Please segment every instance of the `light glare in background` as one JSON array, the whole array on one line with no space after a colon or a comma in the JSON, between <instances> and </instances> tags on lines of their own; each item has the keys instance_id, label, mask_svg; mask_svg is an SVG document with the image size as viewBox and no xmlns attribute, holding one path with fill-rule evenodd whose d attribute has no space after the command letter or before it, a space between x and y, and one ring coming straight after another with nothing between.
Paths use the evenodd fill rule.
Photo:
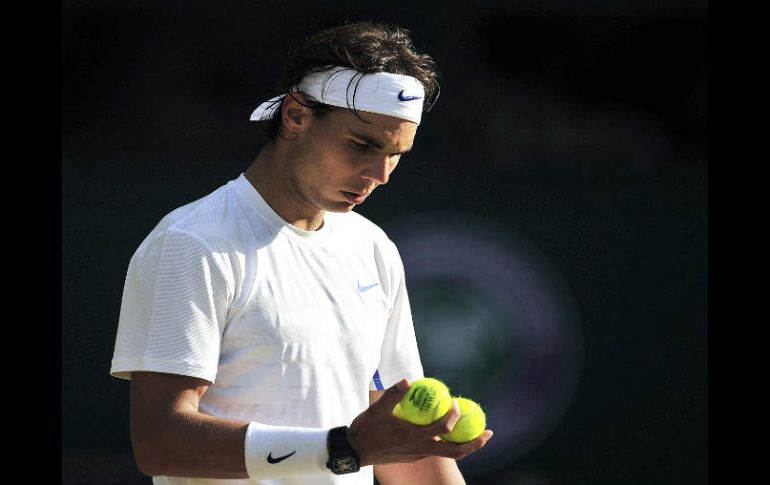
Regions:
<instances>
[{"instance_id":1,"label":"light glare in background","mask_svg":"<svg viewBox=\"0 0 770 485\"><path fill-rule=\"evenodd\" d=\"M488 416L488 426L495 430L494 445L463 460L460 464L466 473L475 474L501 468L532 450L558 423L572 400L578 383L583 357L583 343L578 314L569 286L555 266L527 239L497 222L460 214L442 213L418 215L394 221L384 227L398 247L404 262L416 333L426 375L439 377L451 387L453 394L467 396L481 403Z\"/></svg>"}]
</instances>

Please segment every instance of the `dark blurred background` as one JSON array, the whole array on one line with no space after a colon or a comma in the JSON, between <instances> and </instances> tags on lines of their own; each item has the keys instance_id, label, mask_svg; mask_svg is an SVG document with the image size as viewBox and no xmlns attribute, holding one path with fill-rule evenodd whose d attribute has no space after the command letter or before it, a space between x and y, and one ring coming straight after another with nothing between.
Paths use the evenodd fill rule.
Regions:
<instances>
[{"instance_id":1,"label":"dark blurred background","mask_svg":"<svg viewBox=\"0 0 770 485\"><path fill-rule=\"evenodd\" d=\"M126 267L133 252L163 215L237 177L253 161L265 140L248 114L272 94L281 59L314 31L348 21L377 19L411 29L416 46L434 56L442 75L442 97L420 127L413 152L403 159L390 184L357 210L385 228L401 249L426 373L444 378L455 390L483 403L496 436L484 451L460 463L470 484L706 484L707 214L707 10L706 1L595 1L440 2L118 1L63 1L62 230L62 480L64 484L149 484L133 466L127 427L127 383L108 376Z\"/></svg>"}]
</instances>

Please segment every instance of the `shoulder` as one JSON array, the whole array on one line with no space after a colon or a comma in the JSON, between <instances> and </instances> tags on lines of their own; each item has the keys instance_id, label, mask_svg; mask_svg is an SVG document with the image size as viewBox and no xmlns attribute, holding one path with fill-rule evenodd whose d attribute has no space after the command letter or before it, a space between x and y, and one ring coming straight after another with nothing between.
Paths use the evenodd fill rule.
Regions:
<instances>
[{"instance_id":1,"label":"shoulder","mask_svg":"<svg viewBox=\"0 0 770 485\"><path fill-rule=\"evenodd\" d=\"M373 222L362 215L351 211L352 212L334 214L336 218L337 229L343 237L349 240L355 241L359 244L369 242L377 246L390 247L395 249L395 245L383 229Z\"/></svg>"},{"instance_id":2,"label":"shoulder","mask_svg":"<svg viewBox=\"0 0 770 485\"><path fill-rule=\"evenodd\" d=\"M401 258L396 245L381 227L362 215L351 211L352 212L335 214L337 227L338 239L344 241L354 252L365 248L370 249L363 249L373 255L377 262L378 266L393 266L397 268L402 266Z\"/></svg>"},{"instance_id":3,"label":"shoulder","mask_svg":"<svg viewBox=\"0 0 770 485\"><path fill-rule=\"evenodd\" d=\"M251 228L245 223L232 189L232 181L206 195L174 210L163 217L147 236L136 251L134 257L151 257L170 250L202 252L214 254L225 254L240 250L252 237Z\"/></svg>"},{"instance_id":4,"label":"shoulder","mask_svg":"<svg viewBox=\"0 0 770 485\"><path fill-rule=\"evenodd\" d=\"M362 265L371 265L372 271L376 272L383 290L388 297L391 307L395 302L397 297L404 284L404 265L396 245L385 232L382 228L365 217L354 212L336 214L338 221L335 230L346 253L351 259L356 258Z\"/></svg>"},{"instance_id":5,"label":"shoulder","mask_svg":"<svg viewBox=\"0 0 770 485\"><path fill-rule=\"evenodd\" d=\"M242 224L243 218L232 189L232 181L207 195L176 209L164 217L160 222L157 229L168 231L183 232L199 238L214 249L219 249L223 243L236 241L242 236L245 228Z\"/></svg>"}]
</instances>

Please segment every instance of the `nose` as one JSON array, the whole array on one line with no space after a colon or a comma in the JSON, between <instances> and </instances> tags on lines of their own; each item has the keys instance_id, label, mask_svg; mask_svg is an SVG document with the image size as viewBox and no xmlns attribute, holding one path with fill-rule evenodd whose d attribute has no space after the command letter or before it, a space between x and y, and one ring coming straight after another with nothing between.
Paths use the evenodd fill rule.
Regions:
<instances>
[{"instance_id":1,"label":"nose","mask_svg":"<svg viewBox=\"0 0 770 485\"><path fill-rule=\"evenodd\" d=\"M394 157L388 156L378 156L368 160L361 174L361 178L370 182L374 182L379 185L383 185L387 183L390 175L398 161Z\"/></svg>"}]
</instances>

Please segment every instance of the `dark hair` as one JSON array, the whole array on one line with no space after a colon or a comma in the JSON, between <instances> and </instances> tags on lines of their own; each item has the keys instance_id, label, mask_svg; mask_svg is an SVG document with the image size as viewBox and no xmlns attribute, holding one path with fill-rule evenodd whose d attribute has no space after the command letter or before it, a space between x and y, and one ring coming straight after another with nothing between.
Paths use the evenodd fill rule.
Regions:
<instances>
[{"instance_id":1,"label":"dark hair","mask_svg":"<svg viewBox=\"0 0 770 485\"><path fill-rule=\"evenodd\" d=\"M366 22L357 22L323 30L310 37L299 49L289 55L282 67L277 87L277 94L287 93L298 84L308 74L326 69L330 66L340 66L349 67L365 74L377 72L386 72L412 76L423 84L425 91L424 113L430 111L438 98L440 91L438 80L439 75L433 60L429 55L416 53L408 30L389 24ZM282 123L279 109L273 118L260 123L264 131L272 141L278 135ZM317 117L338 107L313 102L310 106Z\"/></svg>"}]
</instances>

